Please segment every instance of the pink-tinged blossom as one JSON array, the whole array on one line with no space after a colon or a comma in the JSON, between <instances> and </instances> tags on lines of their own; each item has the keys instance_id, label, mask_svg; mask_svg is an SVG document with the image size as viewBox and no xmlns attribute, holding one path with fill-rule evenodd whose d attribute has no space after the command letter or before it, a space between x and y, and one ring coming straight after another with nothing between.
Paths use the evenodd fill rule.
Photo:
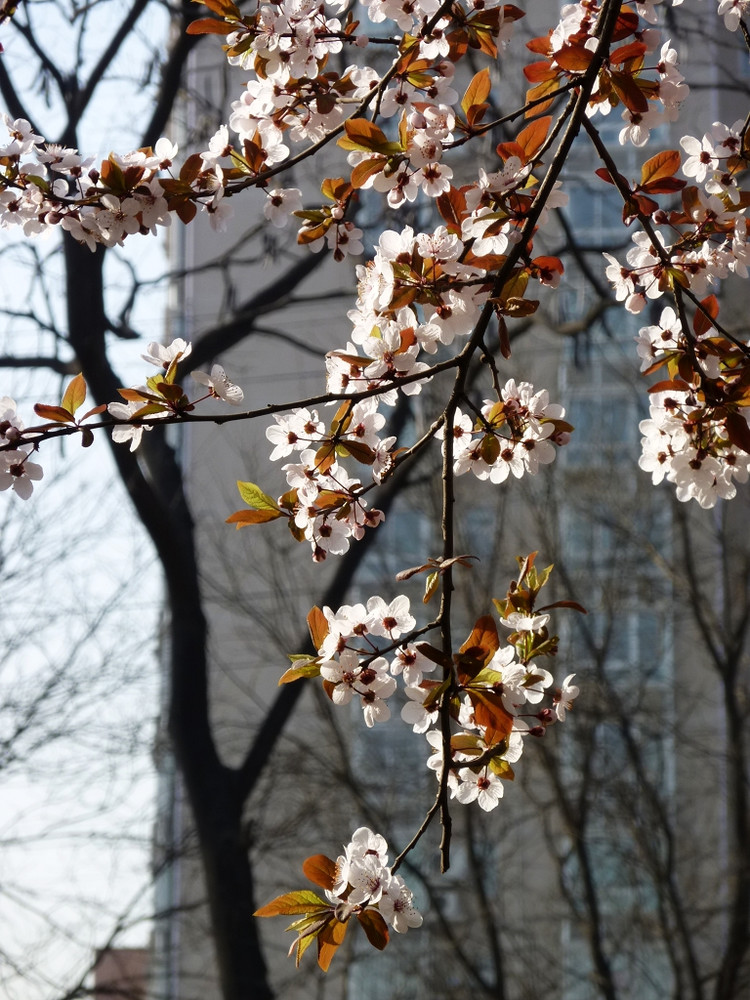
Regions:
<instances>
[{"instance_id":1,"label":"pink-tinged blossom","mask_svg":"<svg viewBox=\"0 0 750 1000\"><path fill-rule=\"evenodd\" d=\"M326 233L326 240L329 247L333 252L333 256L336 261L342 261L348 256L359 256L363 253L362 230L354 226L352 222L347 221L331 226Z\"/></svg>"},{"instance_id":2,"label":"pink-tinged blossom","mask_svg":"<svg viewBox=\"0 0 750 1000\"><path fill-rule=\"evenodd\" d=\"M344 900L349 904L364 908L371 907L379 911L396 932L403 933L411 927L419 927L423 919L414 906L412 892L400 876L392 874L389 865L388 846L384 838L366 827L359 827L336 861L336 871L332 888L326 890L327 897L334 904Z\"/></svg>"},{"instance_id":3,"label":"pink-tinged blossom","mask_svg":"<svg viewBox=\"0 0 750 1000\"><path fill-rule=\"evenodd\" d=\"M28 453L23 450L8 450L0 453L0 491L11 489L22 499L26 500L30 498L33 492L33 483L42 479L43 475L43 470L41 466L28 460Z\"/></svg>"},{"instance_id":4,"label":"pink-tinged blossom","mask_svg":"<svg viewBox=\"0 0 750 1000\"><path fill-rule=\"evenodd\" d=\"M578 697L580 690L578 686L571 684L576 674L570 674L564 680L560 689L556 691L553 699L554 703L554 709L556 716L559 721L564 721L565 717L567 711L572 709L572 703Z\"/></svg>"},{"instance_id":5,"label":"pink-tinged blossom","mask_svg":"<svg viewBox=\"0 0 750 1000\"><path fill-rule=\"evenodd\" d=\"M213 364L210 374L199 371L192 372L192 376L195 381L209 388L211 395L233 405L239 405L244 399L243 390L238 386L230 382L226 375L224 368L218 364Z\"/></svg>"},{"instance_id":6,"label":"pink-tinged blossom","mask_svg":"<svg viewBox=\"0 0 750 1000\"><path fill-rule=\"evenodd\" d=\"M0 397L0 444L18 444L21 440L21 434L24 424L17 418L17 405L14 399L8 396Z\"/></svg>"},{"instance_id":7,"label":"pink-tinged blossom","mask_svg":"<svg viewBox=\"0 0 750 1000\"><path fill-rule=\"evenodd\" d=\"M163 345L156 342L150 342L147 346L147 353L140 356L146 361L160 368L167 370L175 359L183 360L191 354L192 344L182 339L177 337L168 345Z\"/></svg>"},{"instance_id":8,"label":"pink-tinged blossom","mask_svg":"<svg viewBox=\"0 0 750 1000\"><path fill-rule=\"evenodd\" d=\"M349 844L345 845L344 854L339 856L336 863L336 876L332 890L335 895L340 896L345 893L350 883L350 875L352 868L362 864L367 857L375 859L381 868L388 869L388 846L385 838L366 827L360 827L355 831Z\"/></svg>"},{"instance_id":9,"label":"pink-tinged blossom","mask_svg":"<svg viewBox=\"0 0 750 1000\"><path fill-rule=\"evenodd\" d=\"M651 105L645 113L633 112L626 108L622 113L622 118L626 123L619 133L619 144L625 146L628 142L637 147L645 146L649 140L651 129L658 127L664 121L664 113L658 108Z\"/></svg>"},{"instance_id":10,"label":"pink-tinged blossom","mask_svg":"<svg viewBox=\"0 0 750 1000\"><path fill-rule=\"evenodd\" d=\"M205 211L208 216L209 224L214 231L222 233L226 231L230 220L234 214L234 210L232 206L223 200L222 201L213 203L207 203L202 206L202 211Z\"/></svg>"},{"instance_id":11,"label":"pink-tinged blossom","mask_svg":"<svg viewBox=\"0 0 750 1000\"><path fill-rule=\"evenodd\" d=\"M391 673L395 676L402 675L406 686L418 686L421 682L424 674L433 672L436 667L435 663L419 651L417 647L412 644L406 644L397 651L391 663Z\"/></svg>"},{"instance_id":12,"label":"pink-tinged blossom","mask_svg":"<svg viewBox=\"0 0 750 1000\"><path fill-rule=\"evenodd\" d=\"M666 307L661 313L659 325L648 326L640 329L637 339L637 351L641 361L641 371L644 371L652 365L654 361L677 349L682 333L680 321L672 307Z\"/></svg>"},{"instance_id":13,"label":"pink-tinged blossom","mask_svg":"<svg viewBox=\"0 0 750 1000\"><path fill-rule=\"evenodd\" d=\"M409 890L400 875L390 877L382 887L378 909L385 920L398 933L404 933L410 928L420 927L423 921L422 916L414 906L413 901L413 893Z\"/></svg>"},{"instance_id":14,"label":"pink-tinged blossom","mask_svg":"<svg viewBox=\"0 0 750 1000\"><path fill-rule=\"evenodd\" d=\"M208 149L201 154L204 169L210 169L214 167L220 159L224 159L230 155L232 150L232 146L229 140L228 126L223 123L209 141Z\"/></svg>"},{"instance_id":15,"label":"pink-tinged blossom","mask_svg":"<svg viewBox=\"0 0 750 1000\"><path fill-rule=\"evenodd\" d=\"M403 633L408 633L416 627L416 621L410 613L410 601L405 595L399 595L388 604L380 597L374 596L369 598L367 604L368 616L366 622L369 631L374 635L387 637L393 640L399 639Z\"/></svg>"},{"instance_id":16,"label":"pink-tinged blossom","mask_svg":"<svg viewBox=\"0 0 750 1000\"><path fill-rule=\"evenodd\" d=\"M379 440L374 449L375 455L371 468L373 480L377 482L382 482L384 476L388 475L393 467L393 457L392 450L397 441L396 436L390 436L383 439Z\"/></svg>"},{"instance_id":17,"label":"pink-tinged blossom","mask_svg":"<svg viewBox=\"0 0 750 1000\"><path fill-rule=\"evenodd\" d=\"M488 768L484 766L478 774L474 774L469 768L463 768L458 771L458 783L451 789L451 797L456 799L462 804L466 804L476 801L484 811L489 812L496 808L504 793L503 781Z\"/></svg>"},{"instance_id":18,"label":"pink-tinged blossom","mask_svg":"<svg viewBox=\"0 0 750 1000\"><path fill-rule=\"evenodd\" d=\"M352 534L351 526L345 521L329 515L321 515L316 517L307 530L306 536L311 542L314 562L323 562L328 554L337 555L343 555L348 551Z\"/></svg>"},{"instance_id":19,"label":"pink-tinged blossom","mask_svg":"<svg viewBox=\"0 0 750 1000\"><path fill-rule=\"evenodd\" d=\"M264 217L279 229L287 226L290 216L295 212L302 210L302 194L299 188L274 188L267 192L266 203L264 207Z\"/></svg>"},{"instance_id":20,"label":"pink-tinged blossom","mask_svg":"<svg viewBox=\"0 0 750 1000\"><path fill-rule=\"evenodd\" d=\"M130 451L134 452L140 445L144 431L152 430L151 425L137 424L125 424L112 427L112 440L116 443L130 443ZM138 411L143 409L145 403L141 401L130 401L125 403L113 402L108 404L107 409L111 416L118 420L128 420Z\"/></svg>"},{"instance_id":21,"label":"pink-tinged blossom","mask_svg":"<svg viewBox=\"0 0 750 1000\"><path fill-rule=\"evenodd\" d=\"M513 612L505 618L500 618L500 624L513 631L527 631L540 632L549 622L550 618L550 614L526 615L520 612Z\"/></svg>"},{"instance_id":22,"label":"pink-tinged blossom","mask_svg":"<svg viewBox=\"0 0 750 1000\"><path fill-rule=\"evenodd\" d=\"M308 447L311 443L319 440L324 432L324 424L319 419L316 411L311 411L306 408L300 408L289 416L275 415L276 424L268 427L265 432L266 438L275 446L270 456L271 462L288 456L296 450L302 450Z\"/></svg>"},{"instance_id":23,"label":"pink-tinged blossom","mask_svg":"<svg viewBox=\"0 0 750 1000\"><path fill-rule=\"evenodd\" d=\"M22 157L31 153L36 145L44 142L43 137L34 133L32 127L26 119L18 119L12 120L8 114L4 113L3 118L11 140L9 144L0 148L0 156L11 157Z\"/></svg>"},{"instance_id":24,"label":"pink-tinged blossom","mask_svg":"<svg viewBox=\"0 0 750 1000\"><path fill-rule=\"evenodd\" d=\"M737 30L742 19L750 13L750 0L719 0L718 9L717 13L723 17L726 29L732 32Z\"/></svg>"},{"instance_id":25,"label":"pink-tinged blossom","mask_svg":"<svg viewBox=\"0 0 750 1000\"><path fill-rule=\"evenodd\" d=\"M424 703L429 691L417 686L408 686L403 690L409 700L402 708L401 715L402 720L412 727L413 732L419 734L426 733L430 727L438 721L439 711L436 706L430 710L425 708Z\"/></svg>"},{"instance_id":26,"label":"pink-tinged blossom","mask_svg":"<svg viewBox=\"0 0 750 1000\"><path fill-rule=\"evenodd\" d=\"M319 655L329 658L340 652L345 648L347 639L354 636L363 636L368 632L365 623L367 615L366 607L362 604L343 606L336 611L327 606L323 608L323 613L328 623L328 632L322 644L318 650Z\"/></svg>"},{"instance_id":27,"label":"pink-tinged blossom","mask_svg":"<svg viewBox=\"0 0 750 1000\"><path fill-rule=\"evenodd\" d=\"M323 661L320 666L321 676L332 685L331 698L334 704L348 704L355 694L359 696L365 723L370 729L376 722L387 721L390 717L390 710L385 700L396 690L396 680L388 673L388 662L382 657L377 657L364 666L360 665L360 657L356 650L345 648L339 655L338 660L332 659Z\"/></svg>"},{"instance_id":28,"label":"pink-tinged blossom","mask_svg":"<svg viewBox=\"0 0 750 1000\"><path fill-rule=\"evenodd\" d=\"M354 905L368 904L373 905L379 902L386 882L391 876L388 868L384 866L376 855L367 853L350 864L348 871L348 880L351 890L346 901Z\"/></svg>"},{"instance_id":29,"label":"pink-tinged blossom","mask_svg":"<svg viewBox=\"0 0 750 1000\"><path fill-rule=\"evenodd\" d=\"M359 673L359 655L355 650L345 649L339 655L338 659L325 660L320 665L320 676L334 686L331 696L332 701L337 705L348 704L352 699Z\"/></svg>"},{"instance_id":30,"label":"pink-tinged blossom","mask_svg":"<svg viewBox=\"0 0 750 1000\"><path fill-rule=\"evenodd\" d=\"M612 283L617 301L623 301L633 294L635 287L632 269L624 268L615 257L607 253L602 254L609 263L605 270L606 278Z\"/></svg>"}]
</instances>

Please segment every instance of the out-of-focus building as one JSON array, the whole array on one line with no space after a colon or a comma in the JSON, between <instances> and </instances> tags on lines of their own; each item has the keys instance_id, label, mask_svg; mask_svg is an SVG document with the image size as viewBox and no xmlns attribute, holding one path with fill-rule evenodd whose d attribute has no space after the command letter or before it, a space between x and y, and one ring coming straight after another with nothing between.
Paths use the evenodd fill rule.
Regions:
<instances>
[{"instance_id":1,"label":"out-of-focus building","mask_svg":"<svg viewBox=\"0 0 750 1000\"><path fill-rule=\"evenodd\" d=\"M94 1000L145 1000L148 982L150 952L148 948L136 948L118 947L101 949L97 954L93 974L94 978L93 993Z\"/></svg>"}]
</instances>

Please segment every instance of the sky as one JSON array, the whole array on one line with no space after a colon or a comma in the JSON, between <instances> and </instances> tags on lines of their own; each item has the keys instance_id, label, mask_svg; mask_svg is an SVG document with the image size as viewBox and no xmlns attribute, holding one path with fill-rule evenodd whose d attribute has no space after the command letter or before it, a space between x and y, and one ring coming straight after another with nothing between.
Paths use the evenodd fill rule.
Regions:
<instances>
[{"instance_id":1,"label":"sky","mask_svg":"<svg viewBox=\"0 0 750 1000\"><path fill-rule=\"evenodd\" d=\"M74 985L91 964L94 949L106 944L116 926L120 945L143 945L148 939L150 841L156 792L151 749L159 701L158 628L161 605L160 578L150 547L115 476L105 439L84 450L74 441L45 447L41 460L46 475L27 504L10 492L0 494L0 608L0 901L0 995L11 1000L52 1000ZM55 321L61 295L52 240L14 243L0 230L0 350L4 353L49 352L53 340L21 316L10 317L4 310L35 311ZM152 58L142 39L163 37L165 17L157 10L140 21L138 36L89 113L82 135L83 150L97 156L133 148L134 127L144 120L149 95L147 62ZM149 339L162 339L165 296L161 288L143 297L130 320L144 334L142 342L126 341L114 344L115 362L126 384L143 377L140 355ZM32 375L9 369L0 372L0 394L14 397L25 424L35 423L32 402L59 403L64 388L60 378L46 371ZM0 32L10 73L21 72L21 86L39 126L59 127L59 109L45 101L43 82L7 24ZM40 37L62 69L70 69L72 33L81 21L74 11L45 5ZM89 61L126 5L114 0L102 12L107 28L92 15L82 48ZM129 250L131 262L144 275L162 272L164 247L148 237ZM34 274L38 257L45 258L50 279L46 298ZM110 268L113 303L126 269Z\"/></svg>"}]
</instances>

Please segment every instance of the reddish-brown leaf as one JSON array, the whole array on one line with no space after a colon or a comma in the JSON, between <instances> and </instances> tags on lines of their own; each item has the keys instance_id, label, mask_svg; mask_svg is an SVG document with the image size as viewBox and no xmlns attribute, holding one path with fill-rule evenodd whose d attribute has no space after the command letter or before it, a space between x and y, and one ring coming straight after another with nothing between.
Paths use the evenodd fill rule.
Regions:
<instances>
[{"instance_id":1,"label":"reddish-brown leaf","mask_svg":"<svg viewBox=\"0 0 750 1000\"><path fill-rule=\"evenodd\" d=\"M316 651L320 649L329 631L329 624L322 610L315 605L308 614L306 620L313 645Z\"/></svg>"},{"instance_id":2,"label":"reddish-brown leaf","mask_svg":"<svg viewBox=\"0 0 750 1000\"><path fill-rule=\"evenodd\" d=\"M578 611L583 614L587 614L588 613L584 607L577 602L570 600L560 600L536 609L536 613L542 613L555 608L566 608Z\"/></svg>"},{"instance_id":3,"label":"reddish-brown leaf","mask_svg":"<svg viewBox=\"0 0 750 1000\"><path fill-rule=\"evenodd\" d=\"M512 156L516 156L524 166L527 161L526 155L522 146L517 142L513 141L498 144L496 148L497 155L505 162Z\"/></svg>"},{"instance_id":4,"label":"reddish-brown leaf","mask_svg":"<svg viewBox=\"0 0 750 1000\"><path fill-rule=\"evenodd\" d=\"M642 42L634 41L617 48L609 55L609 61L611 65L621 65L629 60L641 57L646 53L648 47Z\"/></svg>"},{"instance_id":5,"label":"reddish-brown leaf","mask_svg":"<svg viewBox=\"0 0 750 1000\"><path fill-rule=\"evenodd\" d=\"M357 918L365 933L370 944L377 949L382 951L387 945L389 941L389 934L386 922L378 911L373 909L367 909L362 912L357 914Z\"/></svg>"},{"instance_id":6,"label":"reddish-brown leaf","mask_svg":"<svg viewBox=\"0 0 750 1000\"><path fill-rule=\"evenodd\" d=\"M631 9L623 5L617 19L613 33L613 41L619 41L638 30L640 24L638 15Z\"/></svg>"},{"instance_id":7,"label":"reddish-brown leaf","mask_svg":"<svg viewBox=\"0 0 750 1000\"><path fill-rule=\"evenodd\" d=\"M532 63L524 67L523 71L526 78L530 83L538 83L555 79L557 75L558 71L549 60L544 60L538 62Z\"/></svg>"},{"instance_id":8,"label":"reddish-brown leaf","mask_svg":"<svg viewBox=\"0 0 750 1000\"><path fill-rule=\"evenodd\" d=\"M497 314L499 345L501 355L507 360L511 355L511 349L509 333L506 321L502 315Z\"/></svg>"},{"instance_id":9,"label":"reddish-brown leaf","mask_svg":"<svg viewBox=\"0 0 750 1000\"><path fill-rule=\"evenodd\" d=\"M470 699L474 712L475 723L483 730L483 738L488 747L496 745L503 740L507 739L513 729L514 723L514 717L503 707L501 695L489 695L482 691L467 689L466 693Z\"/></svg>"},{"instance_id":10,"label":"reddish-brown leaf","mask_svg":"<svg viewBox=\"0 0 750 1000\"><path fill-rule=\"evenodd\" d=\"M321 930L318 935L318 964L322 971L327 971L336 951L343 941L347 932L348 923L342 923L333 917Z\"/></svg>"},{"instance_id":11,"label":"reddish-brown leaf","mask_svg":"<svg viewBox=\"0 0 750 1000\"><path fill-rule=\"evenodd\" d=\"M339 448L353 457L357 462L367 465L372 465L375 460L375 453L371 447L363 442L356 440L347 439L340 443Z\"/></svg>"},{"instance_id":12,"label":"reddish-brown leaf","mask_svg":"<svg viewBox=\"0 0 750 1000\"><path fill-rule=\"evenodd\" d=\"M305 860L302 867L303 872L310 881L324 889L332 889L336 879L336 863L326 856L322 854L318 854L310 857Z\"/></svg>"},{"instance_id":13,"label":"reddish-brown leaf","mask_svg":"<svg viewBox=\"0 0 750 1000\"><path fill-rule=\"evenodd\" d=\"M236 5L230 0L193 0L193 2L200 3L207 7L215 13L222 17L226 16L240 19L240 12Z\"/></svg>"},{"instance_id":14,"label":"reddish-brown leaf","mask_svg":"<svg viewBox=\"0 0 750 1000\"><path fill-rule=\"evenodd\" d=\"M726 418L725 423L727 435L731 443L745 452L750 453L750 427L743 416L735 412L730 412Z\"/></svg>"},{"instance_id":15,"label":"reddish-brown leaf","mask_svg":"<svg viewBox=\"0 0 750 1000\"><path fill-rule=\"evenodd\" d=\"M613 88L624 105L634 114L644 114L648 109L648 100L632 76L626 73L612 72L610 77Z\"/></svg>"},{"instance_id":16,"label":"reddish-brown leaf","mask_svg":"<svg viewBox=\"0 0 750 1000\"><path fill-rule=\"evenodd\" d=\"M70 411L63 407L36 403L33 408L36 414L43 419L63 423L67 423L74 422L74 416Z\"/></svg>"},{"instance_id":17,"label":"reddish-brown leaf","mask_svg":"<svg viewBox=\"0 0 750 1000\"><path fill-rule=\"evenodd\" d=\"M581 43L566 43L555 54L555 60L560 67L568 71L581 72L586 70L590 64L594 54L591 50L587 48Z\"/></svg>"},{"instance_id":18,"label":"reddish-brown leaf","mask_svg":"<svg viewBox=\"0 0 750 1000\"><path fill-rule=\"evenodd\" d=\"M667 150L657 154L649 159L643 164L641 172L641 187L645 188L652 183L674 175L680 169L681 161L679 153L674 150Z\"/></svg>"},{"instance_id":19,"label":"reddish-brown leaf","mask_svg":"<svg viewBox=\"0 0 750 1000\"><path fill-rule=\"evenodd\" d=\"M481 122L490 106L489 103L485 103L472 105L467 112L467 123L472 128Z\"/></svg>"},{"instance_id":20,"label":"reddish-brown leaf","mask_svg":"<svg viewBox=\"0 0 750 1000\"><path fill-rule=\"evenodd\" d=\"M450 668L452 665L452 661L449 655L438 649L427 642L418 642L416 645L417 650L433 662L445 668Z\"/></svg>"},{"instance_id":21,"label":"reddish-brown leaf","mask_svg":"<svg viewBox=\"0 0 750 1000\"><path fill-rule=\"evenodd\" d=\"M549 35L545 35L541 36L537 36L526 43L526 46L529 50L538 54L549 55L551 51L551 45Z\"/></svg>"},{"instance_id":22,"label":"reddish-brown leaf","mask_svg":"<svg viewBox=\"0 0 750 1000\"><path fill-rule=\"evenodd\" d=\"M544 116L536 119L519 132L516 141L523 150L525 155L525 162L533 160L546 139L552 120L552 116Z\"/></svg>"},{"instance_id":23,"label":"reddish-brown leaf","mask_svg":"<svg viewBox=\"0 0 750 1000\"><path fill-rule=\"evenodd\" d=\"M369 179L377 174L382 172L388 161L384 156L376 156L360 161L353 169L351 175L351 183L353 187L359 189L363 187Z\"/></svg>"},{"instance_id":24,"label":"reddish-brown leaf","mask_svg":"<svg viewBox=\"0 0 750 1000\"><path fill-rule=\"evenodd\" d=\"M719 312L719 303L717 297L713 293L702 300L700 304L702 308L696 311L693 320L693 328L697 338L704 335L713 327L711 321L717 317Z\"/></svg>"},{"instance_id":25,"label":"reddish-brown leaf","mask_svg":"<svg viewBox=\"0 0 750 1000\"><path fill-rule=\"evenodd\" d=\"M237 29L237 25L223 21L219 21L213 18L202 18L194 21L189 24L186 29L186 33L190 35L213 34L225 35Z\"/></svg>"},{"instance_id":26,"label":"reddish-brown leaf","mask_svg":"<svg viewBox=\"0 0 750 1000\"><path fill-rule=\"evenodd\" d=\"M196 153L187 158L181 169L179 176L181 181L187 184L191 184L203 169L203 161L201 155Z\"/></svg>"},{"instance_id":27,"label":"reddish-brown leaf","mask_svg":"<svg viewBox=\"0 0 750 1000\"><path fill-rule=\"evenodd\" d=\"M461 106L464 113L468 115L469 109L476 105L481 105L486 101L491 91L491 81L489 69L486 67L475 74L466 89L461 102Z\"/></svg>"},{"instance_id":28,"label":"reddish-brown leaf","mask_svg":"<svg viewBox=\"0 0 750 1000\"><path fill-rule=\"evenodd\" d=\"M527 103L531 103L556 92L558 88L557 79L551 79L542 82L526 91L526 99ZM525 113L525 117L533 117L546 111L551 106L551 101L546 101L528 109Z\"/></svg>"},{"instance_id":29,"label":"reddish-brown leaf","mask_svg":"<svg viewBox=\"0 0 750 1000\"><path fill-rule=\"evenodd\" d=\"M496 624L491 616L487 615L479 618L476 622L471 634L459 649L460 653L471 653L478 656L485 664L490 660L499 647L499 641Z\"/></svg>"},{"instance_id":30,"label":"reddish-brown leaf","mask_svg":"<svg viewBox=\"0 0 750 1000\"><path fill-rule=\"evenodd\" d=\"M280 511L264 509L260 510L252 510L244 509L235 512L227 518L225 523L235 523L238 530L246 525L265 523L283 516Z\"/></svg>"},{"instance_id":31,"label":"reddish-brown leaf","mask_svg":"<svg viewBox=\"0 0 750 1000\"><path fill-rule=\"evenodd\" d=\"M450 186L449 191L439 196L437 200L437 204L438 210L446 223L448 230L456 234L460 234L462 220L466 212L466 201L464 193L460 190Z\"/></svg>"},{"instance_id":32,"label":"reddish-brown leaf","mask_svg":"<svg viewBox=\"0 0 750 1000\"><path fill-rule=\"evenodd\" d=\"M684 381L678 380L664 380L655 384L648 389L649 393L669 391L685 392L690 390L690 385Z\"/></svg>"},{"instance_id":33,"label":"reddish-brown leaf","mask_svg":"<svg viewBox=\"0 0 750 1000\"><path fill-rule=\"evenodd\" d=\"M378 152L388 152L392 146L383 132L377 125L364 118L351 118L344 123L346 135L338 140L338 145L347 150L368 150Z\"/></svg>"}]
</instances>

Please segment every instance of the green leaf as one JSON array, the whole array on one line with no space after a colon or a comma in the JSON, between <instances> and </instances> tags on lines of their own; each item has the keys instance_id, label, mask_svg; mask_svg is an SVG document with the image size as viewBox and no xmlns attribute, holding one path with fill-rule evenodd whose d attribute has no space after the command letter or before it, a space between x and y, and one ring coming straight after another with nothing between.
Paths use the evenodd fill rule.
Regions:
<instances>
[{"instance_id":1,"label":"green leaf","mask_svg":"<svg viewBox=\"0 0 750 1000\"><path fill-rule=\"evenodd\" d=\"M425 587L425 591L423 597L423 603L427 604L434 595L438 588L439 580L439 572L433 571L426 576Z\"/></svg>"},{"instance_id":2,"label":"green leaf","mask_svg":"<svg viewBox=\"0 0 750 1000\"><path fill-rule=\"evenodd\" d=\"M287 670L278 681L279 686L293 682L299 679L314 677L320 675L320 662L318 658L311 658L305 655L304 662L294 665Z\"/></svg>"},{"instance_id":3,"label":"green leaf","mask_svg":"<svg viewBox=\"0 0 750 1000\"><path fill-rule=\"evenodd\" d=\"M255 510L279 511L277 502L271 497L266 494L255 484L248 482L237 481L237 486L242 500L251 508Z\"/></svg>"},{"instance_id":4,"label":"green leaf","mask_svg":"<svg viewBox=\"0 0 750 1000\"><path fill-rule=\"evenodd\" d=\"M330 910L330 905L311 890L298 890L281 895L262 907L255 911L254 916L261 917L269 917L281 915L304 914L310 914L318 911L323 912Z\"/></svg>"},{"instance_id":5,"label":"green leaf","mask_svg":"<svg viewBox=\"0 0 750 1000\"><path fill-rule=\"evenodd\" d=\"M505 780L514 780L515 774L510 764L505 760L499 757L490 759L489 766L490 770L499 777Z\"/></svg>"}]
</instances>

